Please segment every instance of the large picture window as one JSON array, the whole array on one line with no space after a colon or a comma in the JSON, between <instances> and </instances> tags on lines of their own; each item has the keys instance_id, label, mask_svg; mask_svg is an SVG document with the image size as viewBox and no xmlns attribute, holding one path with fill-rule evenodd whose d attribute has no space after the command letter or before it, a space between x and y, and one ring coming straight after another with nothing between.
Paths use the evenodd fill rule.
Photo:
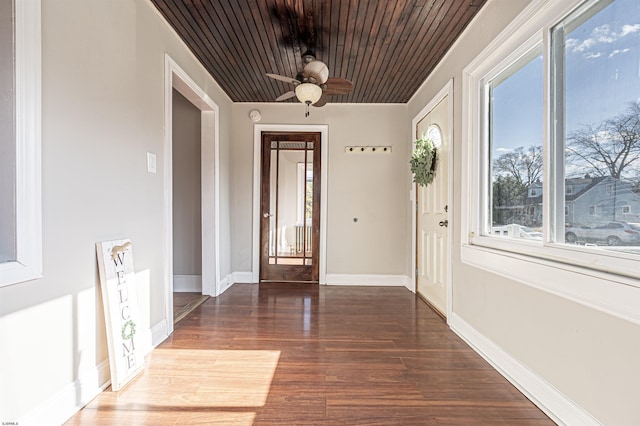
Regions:
<instances>
[{"instance_id":1,"label":"large picture window","mask_svg":"<svg viewBox=\"0 0 640 426\"><path fill-rule=\"evenodd\" d=\"M564 147L565 154L563 167L565 186L572 185L575 192L565 191L564 201L572 213L563 224L564 232L557 232L556 241L579 245L616 246L618 250L640 255L640 215L625 207L640 206L640 85L638 69L640 58L640 4L634 0L600 1L586 3L569 15L552 29L553 57L564 59L552 62L552 78L554 82L556 103L553 109L562 120L562 125L555 133L555 143Z\"/></svg>"},{"instance_id":2,"label":"large picture window","mask_svg":"<svg viewBox=\"0 0 640 426\"><path fill-rule=\"evenodd\" d=\"M16 157L15 116L15 62L14 1L1 1L0 6L0 238L0 263L13 262L17 259L16 246L16 201L15 197L16 185Z\"/></svg>"},{"instance_id":3,"label":"large picture window","mask_svg":"<svg viewBox=\"0 0 640 426\"><path fill-rule=\"evenodd\" d=\"M468 196L462 217L468 217L467 232L463 232L463 247L476 247L516 254L523 260L535 258L638 278L637 265L640 253L640 52L640 3L636 0L536 0L512 24L465 69L464 89L469 108L466 112L463 138L469 145L464 189ZM463 248L463 256L475 262L474 256Z\"/></svg>"},{"instance_id":4,"label":"large picture window","mask_svg":"<svg viewBox=\"0 0 640 426\"><path fill-rule=\"evenodd\" d=\"M543 161L542 155L543 141L543 73L541 47L538 45L488 82L489 105L487 109L489 126L490 168L491 195L490 224L491 234L515 238L532 238L542 240L540 230L542 226L543 206L542 197ZM508 232L495 232L500 230Z\"/></svg>"},{"instance_id":5,"label":"large picture window","mask_svg":"<svg viewBox=\"0 0 640 426\"><path fill-rule=\"evenodd\" d=\"M41 98L40 0L11 0L0 2L0 287L34 279L42 276L41 199L40 120Z\"/></svg>"}]
</instances>

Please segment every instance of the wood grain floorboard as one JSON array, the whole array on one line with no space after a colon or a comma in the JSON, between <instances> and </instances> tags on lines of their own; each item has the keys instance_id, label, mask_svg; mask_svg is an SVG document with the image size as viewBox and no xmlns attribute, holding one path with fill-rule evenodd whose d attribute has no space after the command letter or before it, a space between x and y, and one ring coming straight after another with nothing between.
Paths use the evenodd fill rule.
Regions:
<instances>
[{"instance_id":1,"label":"wood grain floorboard","mask_svg":"<svg viewBox=\"0 0 640 426\"><path fill-rule=\"evenodd\" d=\"M552 421L449 329L444 321L421 300L404 288L372 287L333 287L296 284L236 284L220 296L207 300L176 325L174 333L148 356L144 373L119 392L105 391L68 421L68 425L115 425L124 424L157 425L195 424L232 425L518 425L526 426L553 425Z\"/></svg>"},{"instance_id":2,"label":"wood grain floorboard","mask_svg":"<svg viewBox=\"0 0 640 426\"><path fill-rule=\"evenodd\" d=\"M173 294L174 324L179 322L201 304L205 302L210 297L199 293L187 292L178 292Z\"/></svg>"}]
</instances>

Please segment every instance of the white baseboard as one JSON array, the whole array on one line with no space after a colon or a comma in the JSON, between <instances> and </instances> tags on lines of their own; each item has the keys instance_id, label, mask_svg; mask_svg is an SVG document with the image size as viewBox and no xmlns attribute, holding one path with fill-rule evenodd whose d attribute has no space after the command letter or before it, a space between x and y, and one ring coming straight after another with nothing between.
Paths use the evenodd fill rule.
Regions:
<instances>
[{"instance_id":1,"label":"white baseboard","mask_svg":"<svg viewBox=\"0 0 640 426\"><path fill-rule=\"evenodd\" d=\"M31 425L62 424L109 386L110 382L109 361L105 360L97 366L89 370L75 381L64 388L51 398L46 401L29 414L18 421L19 425Z\"/></svg>"},{"instance_id":2,"label":"white baseboard","mask_svg":"<svg viewBox=\"0 0 640 426\"><path fill-rule=\"evenodd\" d=\"M411 283L409 276L399 275L378 275L356 274L326 274L326 285L342 285L383 286L397 286L410 288Z\"/></svg>"},{"instance_id":3,"label":"white baseboard","mask_svg":"<svg viewBox=\"0 0 640 426\"><path fill-rule=\"evenodd\" d=\"M453 313L449 317L448 322L452 330L464 340L480 355L536 405L558 424L563 425L601 426L600 422L546 381L534 372L504 351L476 330L459 316Z\"/></svg>"},{"instance_id":4,"label":"white baseboard","mask_svg":"<svg viewBox=\"0 0 640 426\"><path fill-rule=\"evenodd\" d=\"M173 275L173 292L193 292L202 293L202 275Z\"/></svg>"},{"instance_id":5,"label":"white baseboard","mask_svg":"<svg viewBox=\"0 0 640 426\"><path fill-rule=\"evenodd\" d=\"M78 379L64 388L54 396L42 404L26 416L19 420L20 425L30 425L61 424L65 422L110 385L110 371L108 358L85 373ZM150 352L168 337L166 323L164 319L150 329L146 330L145 355Z\"/></svg>"},{"instance_id":6,"label":"white baseboard","mask_svg":"<svg viewBox=\"0 0 640 426\"><path fill-rule=\"evenodd\" d=\"M147 354L149 353L165 340L169 337L167 324L165 318L151 328L150 333L151 338L150 339L150 345L147 347L149 348Z\"/></svg>"},{"instance_id":7,"label":"white baseboard","mask_svg":"<svg viewBox=\"0 0 640 426\"><path fill-rule=\"evenodd\" d=\"M231 273L229 276L229 286L230 286L236 283L253 283L253 276L252 272L236 272L238 271Z\"/></svg>"},{"instance_id":8,"label":"white baseboard","mask_svg":"<svg viewBox=\"0 0 640 426\"><path fill-rule=\"evenodd\" d=\"M412 282L408 276L402 275L387 275L365 274L326 274L326 283L320 284L335 285L351 285L374 286L394 286L405 287L411 290ZM236 283L253 283L253 272L234 272L228 276L229 280L229 287Z\"/></svg>"},{"instance_id":9,"label":"white baseboard","mask_svg":"<svg viewBox=\"0 0 640 426\"><path fill-rule=\"evenodd\" d=\"M227 289L231 287L232 284L230 276L227 276L221 280L219 284L218 292L218 296L224 293Z\"/></svg>"}]
</instances>

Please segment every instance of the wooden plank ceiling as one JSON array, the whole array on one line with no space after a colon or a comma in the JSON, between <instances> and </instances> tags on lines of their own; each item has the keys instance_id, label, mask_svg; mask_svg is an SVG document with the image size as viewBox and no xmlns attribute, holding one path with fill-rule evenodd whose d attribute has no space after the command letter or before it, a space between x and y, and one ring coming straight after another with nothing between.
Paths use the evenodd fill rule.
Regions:
<instances>
[{"instance_id":1,"label":"wooden plank ceiling","mask_svg":"<svg viewBox=\"0 0 640 426\"><path fill-rule=\"evenodd\" d=\"M294 77L303 69L302 55L309 50L328 66L330 77L345 78L353 82L355 88L350 94L330 96L329 102L350 103L406 103L417 90L486 0L275 0L151 0L157 8L223 89L234 102L270 102L283 93L293 89L292 85L269 78L264 74L271 73Z\"/></svg>"}]
</instances>

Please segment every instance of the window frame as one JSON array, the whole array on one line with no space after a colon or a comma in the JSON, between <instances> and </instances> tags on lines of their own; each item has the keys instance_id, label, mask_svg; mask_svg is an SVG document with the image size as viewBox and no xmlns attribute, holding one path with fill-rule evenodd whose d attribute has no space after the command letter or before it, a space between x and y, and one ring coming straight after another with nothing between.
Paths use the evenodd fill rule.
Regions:
<instances>
[{"instance_id":1,"label":"window frame","mask_svg":"<svg viewBox=\"0 0 640 426\"><path fill-rule=\"evenodd\" d=\"M16 261L0 263L0 287L6 286L35 279L42 277L42 219L41 184L41 0L15 0L15 33L16 147L16 222L15 226L16 240Z\"/></svg>"},{"instance_id":2,"label":"window frame","mask_svg":"<svg viewBox=\"0 0 640 426\"><path fill-rule=\"evenodd\" d=\"M565 198L563 125L553 127L550 118L561 87L551 87L551 59L558 60L551 45L552 28L584 4L586 0L533 0L502 32L471 61L462 73L462 140L464 145L462 151L461 258L462 262L581 303L640 324L640 313L637 309L640 298L640 276L637 271L638 255L566 244L555 241L556 230L564 231ZM542 42L543 62L543 149L544 175L542 191L543 203L543 241L497 238L486 232L486 225L490 204L488 197L490 185L488 139L489 132L486 125L487 83L537 44ZM554 139L563 143L553 144Z\"/></svg>"}]
</instances>

